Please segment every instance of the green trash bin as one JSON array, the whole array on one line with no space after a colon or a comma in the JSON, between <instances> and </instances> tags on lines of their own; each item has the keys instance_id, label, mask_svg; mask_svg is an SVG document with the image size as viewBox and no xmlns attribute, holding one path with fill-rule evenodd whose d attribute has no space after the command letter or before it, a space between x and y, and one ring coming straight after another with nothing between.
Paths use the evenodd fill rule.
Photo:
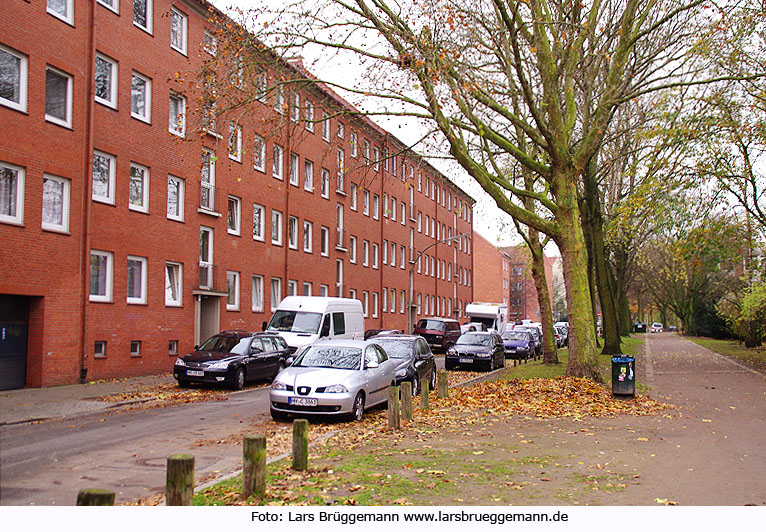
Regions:
<instances>
[{"instance_id":1,"label":"green trash bin","mask_svg":"<svg viewBox=\"0 0 766 532\"><path fill-rule=\"evenodd\" d=\"M612 391L613 395L635 395L635 358L630 356L614 356L612 359Z\"/></svg>"}]
</instances>

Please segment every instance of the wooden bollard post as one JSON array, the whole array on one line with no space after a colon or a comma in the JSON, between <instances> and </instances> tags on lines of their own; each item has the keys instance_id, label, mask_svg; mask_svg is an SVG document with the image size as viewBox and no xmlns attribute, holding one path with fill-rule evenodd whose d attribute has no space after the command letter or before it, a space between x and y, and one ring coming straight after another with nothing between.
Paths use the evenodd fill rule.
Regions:
<instances>
[{"instance_id":1,"label":"wooden bollard post","mask_svg":"<svg viewBox=\"0 0 766 532\"><path fill-rule=\"evenodd\" d=\"M399 386L390 386L388 390L388 428L393 429L401 429L400 418L400 411L399 390Z\"/></svg>"},{"instance_id":2,"label":"wooden bollard post","mask_svg":"<svg viewBox=\"0 0 766 532\"><path fill-rule=\"evenodd\" d=\"M437 374L438 382L438 398L446 398L449 396L448 391L448 373L443 370L439 370Z\"/></svg>"},{"instance_id":3,"label":"wooden bollard post","mask_svg":"<svg viewBox=\"0 0 766 532\"><path fill-rule=\"evenodd\" d=\"M187 454L170 455L167 459L166 488L166 506L187 506L191 504L194 488L194 456Z\"/></svg>"},{"instance_id":4,"label":"wooden bollard post","mask_svg":"<svg viewBox=\"0 0 766 532\"><path fill-rule=\"evenodd\" d=\"M429 396L430 384L427 378L423 377L421 380L421 384L420 403L420 408L425 411L429 410L430 407L429 402Z\"/></svg>"},{"instance_id":5,"label":"wooden bollard post","mask_svg":"<svg viewBox=\"0 0 766 532\"><path fill-rule=\"evenodd\" d=\"M243 449L242 498L247 499L253 494L262 498L265 494L266 464L266 439L265 435L259 434L248 434L244 436Z\"/></svg>"},{"instance_id":6,"label":"wooden bollard post","mask_svg":"<svg viewBox=\"0 0 766 532\"><path fill-rule=\"evenodd\" d=\"M76 503L77 506L114 506L115 493L112 491L101 489L91 488L89 489L83 489L78 492Z\"/></svg>"},{"instance_id":7,"label":"wooden bollard post","mask_svg":"<svg viewBox=\"0 0 766 532\"><path fill-rule=\"evenodd\" d=\"M295 419L293 423L292 461L292 469L299 471L306 471L308 468L308 442L309 422L305 419Z\"/></svg>"},{"instance_id":8,"label":"wooden bollard post","mask_svg":"<svg viewBox=\"0 0 766 532\"><path fill-rule=\"evenodd\" d=\"M410 422L413 418L412 397L412 382L406 381L401 383L401 414L403 419Z\"/></svg>"}]
</instances>

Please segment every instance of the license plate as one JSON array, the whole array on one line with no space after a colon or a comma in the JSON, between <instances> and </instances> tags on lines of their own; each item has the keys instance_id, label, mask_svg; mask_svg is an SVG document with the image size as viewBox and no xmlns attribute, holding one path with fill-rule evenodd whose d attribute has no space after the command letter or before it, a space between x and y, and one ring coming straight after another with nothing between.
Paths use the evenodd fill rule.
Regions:
<instances>
[{"instance_id":1,"label":"license plate","mask_svg":"<svg viewBox=\"0 0 766 532\"><path fill-rule=\"evenodd\" d=\"M473 359L471 358L459 357L458 362L461 363L473 363Z\"/></svg>"},{"instance_id":2,"label":"license plate","mask_svg":"<svg viewBox=\"0 0 766 532\"><path fill-rule=\"evenodd\" d=\"M195 376L200 377L204 376L204 371L198 370L187 370L186 374L188 375L186 376Z\"/></svg>"},{"instance_id":3,"label":"license plate","mask_svg":"<svg viewBox=\"0 0 766 532\"><path fill-rule=\"evenodd\" d=\"M293 397L289 397L288 400L288 404L298 406L317 406L318 400L315 398Z\"/></svg>"}]
</instances>

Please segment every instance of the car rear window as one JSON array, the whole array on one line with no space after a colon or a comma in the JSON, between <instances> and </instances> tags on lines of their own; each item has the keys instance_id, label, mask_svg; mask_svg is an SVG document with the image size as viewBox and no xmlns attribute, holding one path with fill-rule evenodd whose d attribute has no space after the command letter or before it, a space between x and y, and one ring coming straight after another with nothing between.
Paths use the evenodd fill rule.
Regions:
<instances>
[{"instance_id":1,"label":"car rear window","mask_svg":"<svg viewBox=\"0 0 766 532\"><path fill-rule=\"evenodd\" d=\"M423 329L443 331L445 330L445 323L439 320L419 320L417 327L419 329Z\"/></svg>"},{"instance_id":2,"label":"car rear window","mask_svg":"<svg viewBox=\"0 0 766 532\"><path fill-rule=\"evenodd\" d=\"M413 354L412 340L375 339L374 342L381 346L382 346L389 358L402 359L411 358Z\"/></svg>"}]
</instances>

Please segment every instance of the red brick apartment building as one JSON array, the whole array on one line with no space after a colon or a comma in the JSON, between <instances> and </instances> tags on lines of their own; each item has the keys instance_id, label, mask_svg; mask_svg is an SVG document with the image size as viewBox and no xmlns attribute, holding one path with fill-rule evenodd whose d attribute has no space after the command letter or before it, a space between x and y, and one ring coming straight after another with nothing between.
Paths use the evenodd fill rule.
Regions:
<instances>
[{"instance_id":1,"label":"red brick apartment building","mask_svg":"<svg viewBox=\"0 0 766 532\"><path fill-rule=\"evenodd\" d=\"M176 357L219 329L259 330L283 296L297 294L355 297L364 303L367 327L406 328L410 261L428 245L466 232L469 236L430 247L414 268L413 299L419 315L456 316L472 298L472 199L398 140L365 118L348 112L352 107L326 88L305 84L275 89L234 118L201 116L193 89L175 77L175 72L197 72L216 51L217 40L208 21L210 5L198 0L2 0L0 6L0 234L3 244L0 270L0 388L47 386L89 380L169 371ZM256 77L261 82L305 77L301 66L276 60Z\"/></svg>"},{"instance_id":2,"label":"red brick apartment building","mask_svg":"<svg viewBox=\"0 0 766 532\"><path fill-rule=\"evenodd\" d=\"M502 303L508 306L508 320L529 319L540 322L540 310L537 298L537 292L529 264L530 256L525 245L498 248L475 232L473 237L474 269L474 297L476 301L496 303ZM545 256L546 279L552 299L553 266L556 258Z\"/></svg>"}]
</instances>

